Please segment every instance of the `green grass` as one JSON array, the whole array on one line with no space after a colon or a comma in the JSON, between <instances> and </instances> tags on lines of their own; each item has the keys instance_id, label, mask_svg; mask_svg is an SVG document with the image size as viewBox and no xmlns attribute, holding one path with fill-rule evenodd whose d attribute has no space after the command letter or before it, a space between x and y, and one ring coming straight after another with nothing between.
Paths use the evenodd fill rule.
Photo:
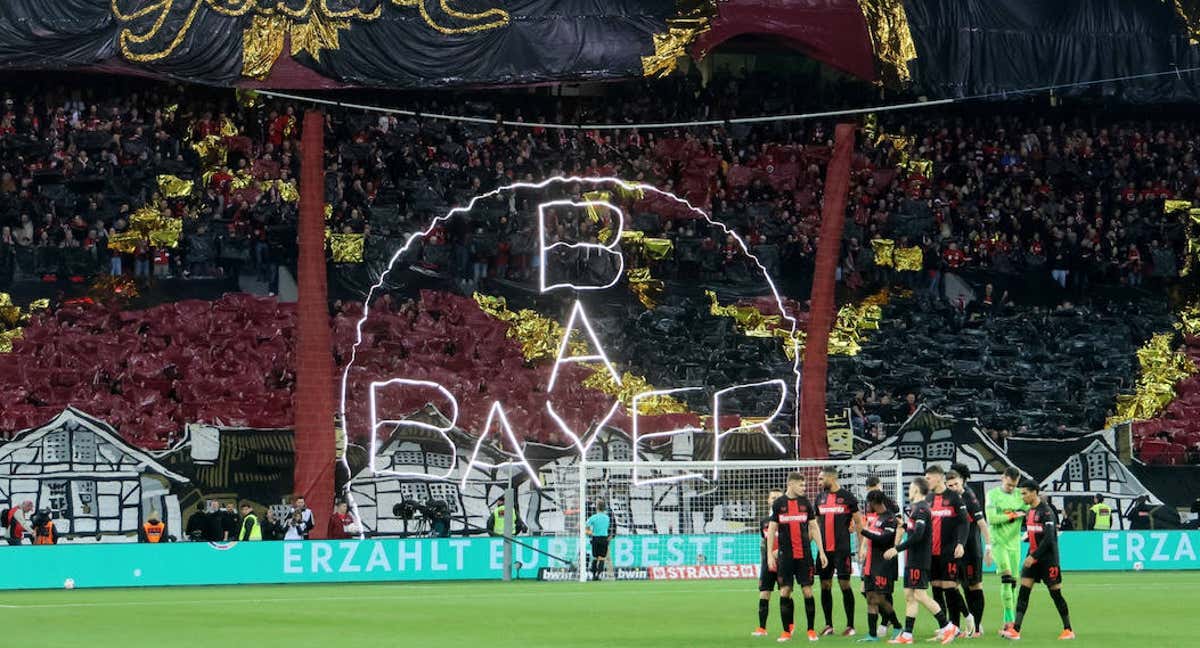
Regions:
<instances>
[{"instance_id":1,"label":"green grass","mask_svg":"<svg viewBox=\"0 0 1200 648\"><path fill-rule=\"evenodd\" d=\"M11 642L60 648L100 648L157 645L177 647L245 646L292 648L315 646L407 647L482 646L489 648L545 646L704 647L730 648L775 645L773 638L755 639L748 635L756 624L756 584L749 581L709 581L705 582L499 583L316 585L10 592L0 592L0 620ZM1198 645L1189 620L1200 597L1199 572L1067 573L1064 588L1080 643L1090 646L1141 646L1147 648ZM1030 646L1055 645L1060 622L1048 596L1040 586L1034 593L1020 644ZM999 617L997 583L988 582L987 638L964 642L968 645L999 645L1008 643L994 635ZM933 632L933 621L922 611L917 628L918 643ZM865 632L865 607L860 598L857 608L859 632ZM838 637L822 639L825 645L851 645L854 640ZM776 634L780 623L773 603L769 630ZM842 624L840 596L835 593L835 623Z\"/></svg>"}]
</instances>

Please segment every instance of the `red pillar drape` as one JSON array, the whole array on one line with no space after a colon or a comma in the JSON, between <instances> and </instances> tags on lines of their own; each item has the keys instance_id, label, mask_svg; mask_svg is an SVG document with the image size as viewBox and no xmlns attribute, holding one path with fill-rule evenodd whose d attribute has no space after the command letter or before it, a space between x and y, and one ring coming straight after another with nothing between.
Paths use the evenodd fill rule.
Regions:
<instances>
[{"instance_id":1,"label":"red pillar drape","mask_svg":"<svg viewBox=\"0 0 1200 648\"><path fill-rule=\"evenodd\" d=\"M334 407L332 347L327 294L324 231L324 115L319 111L309 111L304 115L301 146L301 158L298 278L298 305L296 359L296 386L293 405L295 421L294 456L294 481L297 494L303 495L314 514L315 527L311 537L323 538L332 508L334 491L335 441L333 426Z\"/></svg>"},{"instance_id":2,"label":"red pillar drape","mask_svg":"<svg viewBox=\"0 0 1200 648\"><path fill-rule=\"evenodd\" d=\"M803 360L800 410L799 457L809 459L820 459L828 456L828 444L825 419L826 400L828 341L834 318L837 267L843 231L855 134L855 124L840 124L836 127L834 150L827 170L822 218L817 251L811 297L810 315Z\"/></svg>"}]
</instances>

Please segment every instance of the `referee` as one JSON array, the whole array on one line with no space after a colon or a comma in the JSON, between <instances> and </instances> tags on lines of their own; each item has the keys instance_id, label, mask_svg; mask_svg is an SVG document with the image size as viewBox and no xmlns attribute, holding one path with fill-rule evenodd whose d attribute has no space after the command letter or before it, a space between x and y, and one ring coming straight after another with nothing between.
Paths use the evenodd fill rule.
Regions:
<instances>
[{"instance_id":1,"label":"referee","mask_svg":"<svg viewBox=\"0 0 1200 648\"><path fill-rule=\"evenodd\" d=\"M588 518L586 522L586 531L591 540L591 547L592 559L590 565L593 580L601 580L601 574L605 571L607 563L611 524L611 517L603 500L597 500L597 512Z\"/></svg>"}]
</instances>

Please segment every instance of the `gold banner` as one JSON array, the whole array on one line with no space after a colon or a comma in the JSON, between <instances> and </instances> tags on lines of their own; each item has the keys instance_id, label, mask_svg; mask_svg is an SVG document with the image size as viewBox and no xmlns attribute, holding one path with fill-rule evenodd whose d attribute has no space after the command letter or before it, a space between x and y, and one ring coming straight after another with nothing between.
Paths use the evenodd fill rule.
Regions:
<instances>
[{"instance_id":1,"label":"gold banner","mask_svg":"<svg viewBox=\"0 0 1200 648\"><path fill-rule=\"evenodd\" d=\"M900 271L921 271L923 267L923 250L918 246L896 248L894 254L895 268Z\"/></svg>"},{"instance_id":2,"label":"gold banner","mask_svg":"<svg viewBox=\"0 0 1200 648\"><path fill-rule=\"evenodd\" d=\"M889 85L908 85L911 81L911 75L908 64L917 58L917 54L905 9L902 0L858 0L870 35L873 49L881 69L881 81Z\"/></svg>"},{"instance_id":3,"label":"gold banner","mask_svg":"<svg viewBox=\"0 0 1200 648\"><path fill-rule=\"evenodd\" d=\"M894 256L895 246L895 241L891 239L884 239L874 239L870 241L874 254L874 262L876 266L883 267L895 267L895 260Z\"/></svg>"},{"instance_id":4,"label":"gold banner","mask_svg":"<svg viewBox=\"0 0 1200 648\"><path fill-rule=\"evenodd\" d=\"M1155 335L1137 351L1141 371L1133 394L1118 395L1115 415L1106 421L1106 427L1127 421L1153 419L1175 399L1175 384L1197 372L1195 364L1186 354L1175 351L1172 346L1174 336L1168 332Z\"/></svg>"},{"instance_id":5,"label":"gold banner","mask_svg":"<svg viewBox=\"0 0 1200 648\"><path fill-rule=\"evenodd\" d=\"M364 235L360 233L341 233L330 235L330 245L333 263L363 263Z\"/></svg>"},{"instance_id":6,"label":"gold banner","mask_svg":"<svg viewBox=\"0 0 1200 648\"><path fill-rule=\"evenodd\" d=\"M1182 211L1186 211L1190 209L1192 204L1189 200L1166 200L1164 203L1164 213L1169 214Z\"/></svg>"},{"instance_id":7,"label":"gold banner","mask_svg":"<svg viewBox=\"0 0 1200 648\"><path fill-rule=\"evenodd\" d=\"M173 175L158 175L157 180L160 194L165 197L170 198L180 198L189 196L193 192L194 182L189 180L185 180Z\"/></svg>"}]
</instances>

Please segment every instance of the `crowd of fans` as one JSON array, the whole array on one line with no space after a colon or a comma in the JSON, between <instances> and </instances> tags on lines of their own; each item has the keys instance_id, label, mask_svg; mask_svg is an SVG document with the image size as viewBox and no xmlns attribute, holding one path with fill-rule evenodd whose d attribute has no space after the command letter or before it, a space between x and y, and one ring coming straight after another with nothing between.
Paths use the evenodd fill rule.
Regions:
<instances>
[{"instance_id":1,"label":"crowd of fans","mask_svg":"<svg viewBox=\"0 0 1200 648\"><path fill-rule=\"evenodd\" d=\"M3 93L0 120L0 283L15 277L86 276L102 272L143 277L237 275L242 265L253 265L266 280L270 260L269 233L274 229L295 223L296 205L283 197L278 181L286 183L296 176L298 161L293 154L294 117L240 106L231 93L106 78L103 83L58 85L30 78ZM141 209L153 209L163 218L183 221L179 243L149 235L148 228L135 228L134 216ZM159 192L159 175L172 175L192 182L192 191L171 198ZM195 147L211 135L219 135L220 155ZM139 233L120 247L111 243L132 232Z\"/></svg>"}]
</instances>

